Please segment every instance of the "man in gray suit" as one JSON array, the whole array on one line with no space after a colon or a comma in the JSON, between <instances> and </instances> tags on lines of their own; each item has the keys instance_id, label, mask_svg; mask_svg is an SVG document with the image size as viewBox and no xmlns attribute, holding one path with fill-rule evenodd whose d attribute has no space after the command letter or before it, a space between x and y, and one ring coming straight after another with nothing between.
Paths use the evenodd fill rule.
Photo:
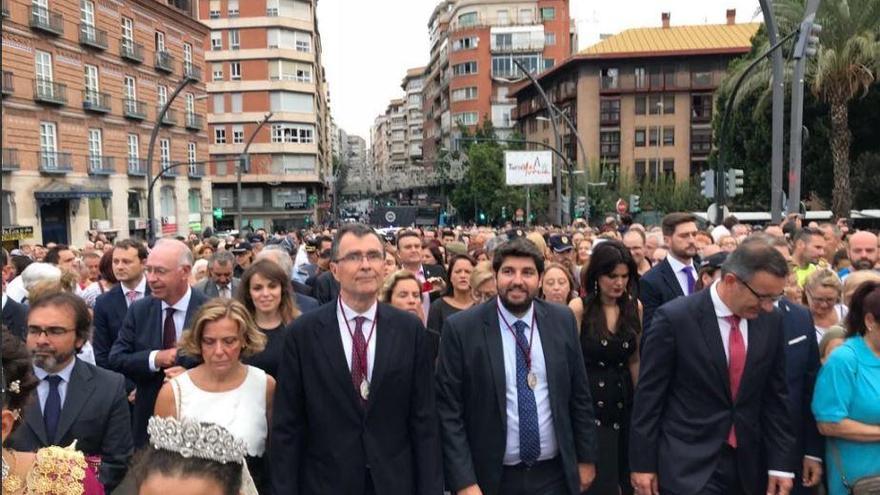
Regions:
<instances>
[{"instance_id":1,"label":"man in gray suit","mask_svg":"<svg viewBox=\"0 0 880 495\"><path fill-rule=\"evenodd\" d=\"M239 285L239 279L233 277L234 259L233 255L229 252L225 251L219 251L210 256L208 268L209 276L202 281L194 285L195 288L201 291L210 298L221 297L230 298L234 297Z\"/></svg>"}]
</instances>

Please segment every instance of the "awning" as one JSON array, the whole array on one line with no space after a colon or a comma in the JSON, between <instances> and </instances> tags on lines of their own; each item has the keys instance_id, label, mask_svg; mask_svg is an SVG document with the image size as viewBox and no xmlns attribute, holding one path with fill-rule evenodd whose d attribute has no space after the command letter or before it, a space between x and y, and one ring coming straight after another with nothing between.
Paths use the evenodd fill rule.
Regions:
<instances>
[{"instance_id":1,"label":"awning","mask_svg":"<svg viewBox=\"0 0 880 495\"><path fill-rule=\"evenodd\" d=\"M34 191L35 199L39 202L68 199L93 198L106 198L108 199L112 197L112 191L108 189L103 189L86 185L66 183L57 181L53 181L45 186Z\"/></svg>"}]
</instances>

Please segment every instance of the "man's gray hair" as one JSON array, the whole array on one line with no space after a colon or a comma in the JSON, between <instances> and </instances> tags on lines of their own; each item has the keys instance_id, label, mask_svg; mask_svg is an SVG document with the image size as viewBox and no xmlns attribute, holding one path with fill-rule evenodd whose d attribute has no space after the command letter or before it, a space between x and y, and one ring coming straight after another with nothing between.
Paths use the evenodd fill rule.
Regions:
<instances>
[{"instance_id":1,"label":"man's gray hair","mask_svg":"<svg viewBox=\"0 0 880 495\"><path fill-rule=\"evenodd\" d=\"M164 245L171 247L173 247L179 251L178 267L189 266L187 267L192 267L194 263L194 257L192 251L181 241L171 238L164 238L157 240L153 248L154 250Z\"/></svg>"},{"instance_id":2,"label":"man's gray hair","mask_svg":"<svg viewBox=\"0 0 880 495\"><path fill-rule=\"evenodd\" d=\"M232 253L228 251L216 251L210 256L209 260L209 270L215 263L217 264L225 266L225 265L234 263L234 257Z\"/></svg>"},{"instance_id":3,"label":"man's gray hair","mask_svg":"<svg viewBox=\"0 0 880 495\"><path fill-rule=\"evenodd\" d=\"M62 272L57 266L48 263L38 262L33 262L21 273L22 284L26 291L30 291L33 287L42 282L48 281L57 282L61 280Z\"/></svg>"},{"instance_id":4,"label":"man's gray hair","mask_svg":"<svg viewBox=\"0 0 880 495\"><path fill-rule=\"evenodd\" d=\"M753 235L742 242L727 258L721 268L723 274L732 273L745 282L750 281L756 273L763 271L780 278L785 278L788 274L788 266L784 257L764 235Z\"/></svg>"},{"instance_id":5,"label":"man's gray hair","mask_svg":"<svg viewBox=\"0 0 880 495\"><path fill-rule=\"evenodd\" d=\"M287 275L292 278L293 272L293 261L287 251L283 246L275 244L266 246L256 257L254 261L258 261L264 259L268 259L278 264Z\"/></svg>"}]
</instances>

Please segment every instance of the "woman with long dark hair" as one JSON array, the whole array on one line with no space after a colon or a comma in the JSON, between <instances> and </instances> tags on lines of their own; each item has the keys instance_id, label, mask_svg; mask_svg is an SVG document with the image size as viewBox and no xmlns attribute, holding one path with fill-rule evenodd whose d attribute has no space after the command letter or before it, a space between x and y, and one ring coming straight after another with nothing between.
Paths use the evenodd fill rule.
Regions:
<instances>
[{"instance_id":1,"label":"woman with long dark hair","mask_svg":"<svg viewBox=\"0 0 880 495\"><path fill-rule=\"evenodd\" d=\"M582 275L581 284L587 295L572 300L569 305L575 315L579 327L581 344L590 384L599 433L599 458L597 464L597 478L587 493L602 495L632 494L628 457L628 438L633 395L638 375L639 356L637 347L641 330L641 305L638 300L638 269L629 251L619 240L608 240L593 247L589 264Z\"/></svg>"},{"instance_id":2,"label":"woman with long dark hair","mask_svg":"<svg viewBox=\"0 0 880 495\"><path fill-rule=\"evenodd\" d=\"M469 256L461 255L455 255L450 261L448 268L448 274L449 282L446 295L434 301L431 305L427 321L427 328L438 333L442 331L443 324L447 318L460 311L470 308L474 303L471 293L470 278L476 264Z\"/></svg>"}]
</instances>

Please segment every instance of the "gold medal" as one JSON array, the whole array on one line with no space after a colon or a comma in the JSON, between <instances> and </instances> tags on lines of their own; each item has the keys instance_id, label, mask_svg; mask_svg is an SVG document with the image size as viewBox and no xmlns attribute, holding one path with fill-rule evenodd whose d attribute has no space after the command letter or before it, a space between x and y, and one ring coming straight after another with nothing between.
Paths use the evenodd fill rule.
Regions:
<instances>
[{"instance_id":1,"label":"gold medal","mask_svg":"<svg viewBox=\"0 0 880 495\"><path fill-rule=\"evenodd\" d=\"M536 386L537 386L538 380L536 375L537 374L529 372L527 376L527 383L530 389L535 390Z\"/></svg>"},{"instance_id":2,"label":"gold medal","mask_svg":"<svg viewBox=\"0 0 880 495\"><path fill-rule=\"evenodd\" d=\"M370 390L369 389L369 384L365 378L361 383L360 386L360 394L363 400L368 400Z\"/></svg>"}]
</instances>

